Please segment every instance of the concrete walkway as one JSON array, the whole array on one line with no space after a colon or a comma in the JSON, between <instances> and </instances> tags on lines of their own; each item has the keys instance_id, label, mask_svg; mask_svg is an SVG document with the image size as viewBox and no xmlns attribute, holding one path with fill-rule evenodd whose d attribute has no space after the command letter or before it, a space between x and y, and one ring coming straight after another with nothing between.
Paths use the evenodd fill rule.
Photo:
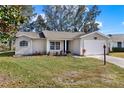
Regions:
<instances>
[{"instance_id":1,"label":"concrete walkway","mask_svg":"<svg viewBox=\"0 0 124 93\"><path fill-rule=\"evenodd\" d=\"M106 55L106 58L107 62L114 64L123 68L124 68L124 58L113 57L111 56ZM102 60L103 60L103 55L96 55L94 56L86 56L89 57L96 58Z\"/></svg>"}]
</instances>

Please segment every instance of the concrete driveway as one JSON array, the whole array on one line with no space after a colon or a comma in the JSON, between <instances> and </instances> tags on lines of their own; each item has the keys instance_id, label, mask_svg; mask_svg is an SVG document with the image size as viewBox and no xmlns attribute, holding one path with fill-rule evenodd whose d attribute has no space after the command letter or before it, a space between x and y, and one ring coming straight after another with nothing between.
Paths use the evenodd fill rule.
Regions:
<instances>
[{"instance_id":1,"label":"concrete driveway","mask_svg":"<svg viewBox=\"0 0 124 93\"><path fill-rule=\"evenodd\" d=\"M107 62L114 64L123 68L124 68L124 58L113 57L111 56L106 55L106 58ZM95 55L93 56L86 56L89 57L96 58L102 60L103 60L104 56L103 58L103 55Z\"/></svg>"}]
</instances>

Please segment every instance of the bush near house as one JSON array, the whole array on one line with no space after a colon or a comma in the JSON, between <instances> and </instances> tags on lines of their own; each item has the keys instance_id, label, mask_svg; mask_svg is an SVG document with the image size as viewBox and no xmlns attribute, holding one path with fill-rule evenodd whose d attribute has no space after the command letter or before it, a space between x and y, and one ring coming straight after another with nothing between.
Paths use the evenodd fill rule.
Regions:
<instances>
[{"instance_id":1,"label":"bush near house","mask_svg":"<svg viewBox=\"0 0 124 93\"><path fill-rule=\"evenodd\" d=\"M121 48L115 47L111 49L113 50L111 51L116 52L124 52L124 48Z\"/></svg>"},{"instance_id":2,"label":"bush near house","mask_svg":"<svg viewBox=\"0 0 124 93\"><path fill-rule=\"evenodd\" d=\"M16 53L12 51L5 51L7 52L2 52L0 53L0 57L11 57Z\"/></svg>"},{"instance_id":3,"label":"bush near house","mask_svg":"<svg viewBox=\"0 0 124 93\"><path fill-rule=\"evenodd\" d=\"M4 44L0 44L0 52L3 51L8 51L9 50L8 46Z\"/></svg>"}]
</instances>

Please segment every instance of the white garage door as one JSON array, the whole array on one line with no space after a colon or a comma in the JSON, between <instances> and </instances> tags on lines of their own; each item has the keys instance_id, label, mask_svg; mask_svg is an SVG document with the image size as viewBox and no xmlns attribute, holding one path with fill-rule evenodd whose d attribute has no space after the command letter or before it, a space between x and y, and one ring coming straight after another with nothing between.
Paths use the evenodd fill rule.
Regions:
<instances>
[{"instance_id":1,"label":"white garage door","mask_svg":"<svg viewBox=\"0 0 124 93\"><path fill-rule=\"evenodd\" d=\"M93 55L104 54L103 44L104 45L105 44L106 46L106 41L102 40L84 40L84 48L86 51L85 50L85 55Z\"/></svg>"}]
</instances>

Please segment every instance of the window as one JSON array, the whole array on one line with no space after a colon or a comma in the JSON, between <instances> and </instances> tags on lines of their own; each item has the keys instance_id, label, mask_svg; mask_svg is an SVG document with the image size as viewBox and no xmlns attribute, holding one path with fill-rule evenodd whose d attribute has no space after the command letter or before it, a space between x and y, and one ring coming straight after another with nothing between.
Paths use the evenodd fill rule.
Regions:
<instances>
[{"instance_id":1,"label":"window","mask_svg":"<svg viewBox=\"0 0 124 93\"><path fill-rule=\"evenodd\" d=\"M122 42L117 42L118 49L119 48L123 47L122 46Z\"/></svg>"},{"instance_id":2,"label":"window","mask_svg":"<svg viewBox=\"0 0 124 93\"><path fill-rule=\"evenodd\" d=\"M60 42L50 42L50 50L60 50Z\"/></svg>"},{"instance_id":3,"label":"window","mask_svg":"<svg viewBox=\"0 0 124 93\"><path fill-rule=\"evenodd\" d=\"M60 50L60 42L56 42L56 50Z\"/></svg>"},{"instance_id":4,"label":"window","mask_svg":"<svg viewBox=\"0 0 124 93\"><path fill-rule=\"evenodd\" d=\"M20 46L28 46L28 41L21 41L20 44Z\"/></svg>"},{"instance_id":5,"label":"window","mask_svg":"<svg viewBox=\"0 0 124 93\"><path fill-rule=\"evenodd\" d=\"M55 43L54 42L50 42L50 48L51 50L55 50Z\"/></svg>"}]
</instances>

